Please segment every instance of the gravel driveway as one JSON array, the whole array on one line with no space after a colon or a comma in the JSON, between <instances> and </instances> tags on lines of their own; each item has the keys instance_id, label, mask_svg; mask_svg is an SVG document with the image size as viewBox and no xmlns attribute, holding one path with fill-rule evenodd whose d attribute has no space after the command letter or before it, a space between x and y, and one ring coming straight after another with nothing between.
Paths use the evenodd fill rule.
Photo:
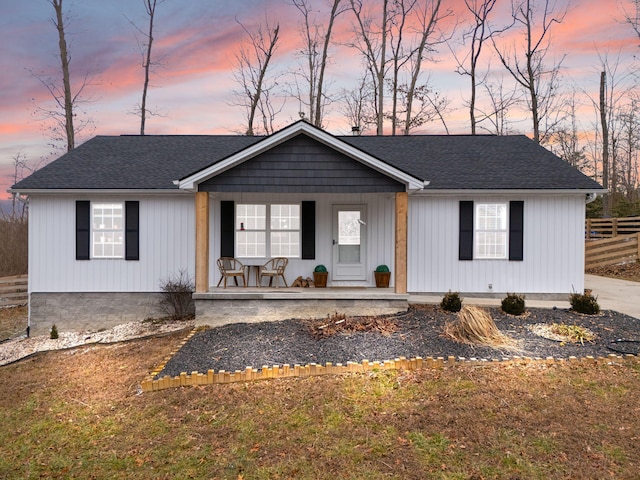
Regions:
<instances>
[{"instance_id":1,"label":"gravel driveway","mask_svg":"<svg viewBox=\"0 0 640 480\"><path fill-rule=\"evenodd\" d=\"M156 378L194 372L206 373L209 369L230 371L243 370L248 366L259 368L265 365L345 363L349 361L382 361L400 357L445 357L489 359L517 356L525 357L560 358L593 356L600 357L615 353L610 347L624 349L637 355L640 338L640 320L612 311L605 311L597 315L583 315L568 310L531 308L523 315L518 317L507 315L498 308L487 308L501 331L517 341L519 351L501 351L486 347L475 347L458 343L444 337L442 333L445 323L456 318L455 314L449 314L434 306L411 306L407 313L382 317L396 326L395 332L387 334L376 331L356 332L341 332L319 339L312 334L312 321L293 319L275 322L233 324L197 332L171 359ZM593 343L579 344L564 344L538 336L526 327L535 324L556 322L586 327L598 336ZM631 342L610 343L619 339L632 340Z\"/></svg>"}]
</instances>

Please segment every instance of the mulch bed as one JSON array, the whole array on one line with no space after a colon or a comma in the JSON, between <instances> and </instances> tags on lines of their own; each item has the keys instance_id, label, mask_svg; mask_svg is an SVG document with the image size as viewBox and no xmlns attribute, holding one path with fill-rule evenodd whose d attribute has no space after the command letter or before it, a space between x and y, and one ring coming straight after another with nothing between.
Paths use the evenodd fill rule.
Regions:
<instances>
[{"instance_id":1,"label":"mulch bed","mask_svg":"<svg viewBox=\"0 0 640 480\"><path fill-rule=\"evenodd\" d=\"M240 323L199 331L174 355L157 377L174 376L195 371L206 373L209 369L230 371L243 370L248 366L256 368L275 365L316 364L390 360L399 357L444 357L453 356L457 358L498 359L516 356L537 358L600 357L615 353L640 353L640 320L612 311L604 311L597 315L584 315L569 310L532 308L520 316L509 315L496 308L487 308L501 332L516 340L519 351L502 351L498 349L460 344L443 336L445 323L455 320L456 315L442 311L439 307L430 305L413 305L406 313L388 316L347 318L338 314L331 318L308 320L291 319L278 322ZM537 335L530 330L531 325L542 324L563 323L587 328L597 336L594 341L583 345L556 341ZM619 348L622 352L614 352L611 348Z\"/></svg>"}]
</instances>

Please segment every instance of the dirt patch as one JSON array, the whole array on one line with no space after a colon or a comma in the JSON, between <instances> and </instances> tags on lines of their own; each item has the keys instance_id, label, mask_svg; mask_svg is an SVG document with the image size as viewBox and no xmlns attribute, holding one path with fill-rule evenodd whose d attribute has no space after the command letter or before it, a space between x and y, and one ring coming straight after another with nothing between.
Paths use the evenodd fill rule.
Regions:
<instances>
[{"instance_id":1,"label":"dirt patch","mask_svg":"<svg viewBox=\"0 0 640 480\"><path fill-rule=\"evenodd\" d=\"M594 268L587 270L586 273L589 274L631 281L640 282L640 262L636 262L631 263L621 264Z\"/></svg>"}]
</instances>

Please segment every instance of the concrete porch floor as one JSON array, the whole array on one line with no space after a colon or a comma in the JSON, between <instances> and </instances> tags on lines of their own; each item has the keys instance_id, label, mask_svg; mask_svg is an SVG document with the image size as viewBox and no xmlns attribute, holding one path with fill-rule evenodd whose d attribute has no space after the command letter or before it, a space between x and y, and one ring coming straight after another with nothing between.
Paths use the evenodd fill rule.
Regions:
<instances>
[{"instance_id":1,"label":"concrete porch floor","mask_svg":"<svg viewBox=\"0 0 640 480\"><path fill-rule=\"evenodd\" d=\"M409 294L396 294L392 288L343 287L312 288L236 287L224 288L211 288L209 292L193 294L196 310L196 325L220 326L228 323L271 321L293 318L322 318L337 312L349 315L380 315L397 313L408 310Z\"/></svg>"}]
</instances>

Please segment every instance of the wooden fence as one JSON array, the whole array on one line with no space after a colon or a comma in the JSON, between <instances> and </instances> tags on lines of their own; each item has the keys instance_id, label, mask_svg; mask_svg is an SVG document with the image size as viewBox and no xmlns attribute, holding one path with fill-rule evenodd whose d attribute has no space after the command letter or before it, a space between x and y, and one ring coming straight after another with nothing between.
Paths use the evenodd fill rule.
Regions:
<instances>
[{"instance_id":1,"label":"wooden fence","mask_svg":"<svg viewBox=\"0 0 640 480\"><path fill-rule=\"evenodd\" d=\"M18 276L0 277L0 307L26 304L28 301L28 275L16 275Z\"/></svg>"},{"instance_id":2,"label":"wooden fence","mask_svg":"<svg viewBox=\"0 0 640 480\"><path fill-rule=\"evenodd\" d=\"M612 238L621 235L628 235L640 232L640 217L627 217L623 218L618 218L586 219L585 232L586 239Z\"/></svg>"},{"instance_id":3,"label":"wooden fence","mask_svg":"<svg viewBox=\"0 0 640 480\"><path fill-rule=\"evenodd\" d=\"M611 238L605 238L597 240L590 240L585 243L585 269L616 264L638 261L640 258L640 233L636 233L631 235L621 235Z\"/></svg>"}]
</instances>

